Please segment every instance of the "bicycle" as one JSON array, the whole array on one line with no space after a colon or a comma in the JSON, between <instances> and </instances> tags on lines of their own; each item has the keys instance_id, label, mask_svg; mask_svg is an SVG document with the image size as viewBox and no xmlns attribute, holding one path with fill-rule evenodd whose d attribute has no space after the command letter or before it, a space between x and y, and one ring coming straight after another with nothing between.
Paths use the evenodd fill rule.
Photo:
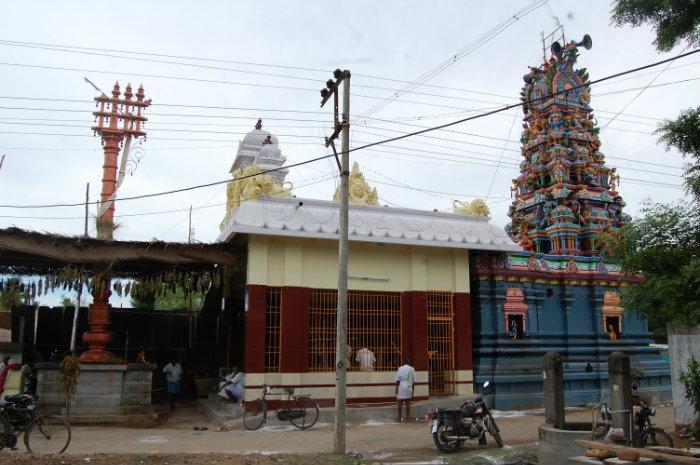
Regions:
<instances>
[{"instance_id":1,"label":"bicycle","mask_svg":"<svg viewBox=\"0 0 700 465\"><path fill-rule=\"evenodd\" d=\"M0 407L0 451L5 447L12 449L16 447L20 433L24 432L24 445L30 453L47 454L58 454L63 452L68 448L71 438L71 429L69 424L63 419L57 416L49 415L43 415L39 410L38 400L27 394L5 396L5 404Z\"/></svg>"},{"instance_id":2,"label":"bicycle","mask_svg":"<svg viewBox=\"0 0 700 465\"><path fill-rule=\"evenodd\" d=\"M645 403L637 393L637 388L634 384L632 387L633 394L633 398L639 405L639 409L633 411L633 423L630 425L636 434L636 438L639 442L638 446L643 447L661 446L668 447L673 447L673 442L671 437L661 428L655 426L651 421L651 417L655 416L656 411ZM601 403L594 407L593 412L593 421L592 440L607 438L612 426L612 414L616 413L610 410L607 402L602 402L602 395L601 398ZM602 422L598 424L597 419L598 413Z\"/></svg>"},{"instance_id":3,"label":"bicycle","mask_svg":"<svg viewBox=\"0 0 700 465\"><path fill-rule=\"evenodd\" d=\"M286 401L283 401L283 408L276 410L276 417L281 421L289 421L296 427L303 430L310 428L317 422L319 414L319 408L316 402L308 395L294 396L295 388L291 387L276 387L264 384L262 392L262 397L255 400L245 403L243 420L245 428L251 431L259 429L267 420L268 407L266 399L268 395L287 395ZM273 393L273 389L277 389L283 392Z\"/></svg>"}]
</instances>

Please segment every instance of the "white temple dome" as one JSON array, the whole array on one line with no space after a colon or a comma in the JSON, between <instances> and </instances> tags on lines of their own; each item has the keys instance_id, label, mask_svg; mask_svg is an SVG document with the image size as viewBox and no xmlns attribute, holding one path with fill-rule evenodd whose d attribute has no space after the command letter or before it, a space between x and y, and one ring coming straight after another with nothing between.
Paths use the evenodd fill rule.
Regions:
<instances>
[{"instance_id":1,"label":"white temple dome","mask_svg":"<svg viewBox=\"0 0 700 465\"><path fill-rule=\"evenodd\" d=\"M279 146L278 138L269 132L262 129L262 120L259 119L254 129L246 134L242 141L240 141L237 153L230 171L232 173L237 170L246 168L248 166L254 164L260 167L264 171L281 168L286 161ZM288 170L284 169L271 173L280 183L284 183Z\"/></svg>"},{"instance_id":2,"label":"white temple dome","mask_svg":"<svg viewBox=\"0 0 700 465\"><path fill-rule=\"evenodd\" d=\"M253 130L246 134L246 135L241 142L241 146L252 147L261 147L264 141L269 137L271 138L273 145L278 146L278 141L277 137L266 131L262 129L262 120L258 120L258 122Z\"/></svg>"}]
</instances>

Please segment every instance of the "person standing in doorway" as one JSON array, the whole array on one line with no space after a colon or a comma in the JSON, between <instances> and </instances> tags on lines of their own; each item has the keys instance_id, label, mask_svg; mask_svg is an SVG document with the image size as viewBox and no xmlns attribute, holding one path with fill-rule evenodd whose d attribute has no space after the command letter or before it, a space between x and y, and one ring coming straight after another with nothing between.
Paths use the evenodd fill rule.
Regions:
<instances>
[{"instance_id":1,"label":"person standing in doorway","mask_svg":"<svg viewBox=\"0 0 700 465\"><path fill-rule=\"evenodd\" d=\"M182 366L177 361L176 357L174 355L170 357L170 362L164 367L162 371L166 376L166 390L170 404L171 411L174 411L174 405L176 400L182 392L181 378L183 373Z\"/></svg>"},{"instance_id":2,"label":"person standing in doorway","mask_svg":"<svg viewBox=\"0 0 700 465\"><path fill-rule=\"evenodd\" d=\"M410 360L406 359L403 365L397 370L396 379L396 393L398 412L397 421L401 421L402 403L405 404L406 410L405 420L408 421L410 418L410 402L414 394L415 380L415 371L411 364Z\"/></svg>"}]
</instances>

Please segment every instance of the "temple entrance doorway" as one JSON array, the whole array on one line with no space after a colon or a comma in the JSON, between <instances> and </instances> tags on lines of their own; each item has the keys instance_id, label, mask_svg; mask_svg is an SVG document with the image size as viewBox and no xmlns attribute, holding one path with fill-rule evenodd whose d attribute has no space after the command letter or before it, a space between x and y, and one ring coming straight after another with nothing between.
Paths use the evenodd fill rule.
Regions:
<instances>
[{"instance_id":1,"label":"temple entrance doorway","mask_svg":"<svg viewBox=\"0 0 700 465\"><path fill-rule=\"evenodd\" d=\"M429 381L429 396L435 396L450 395L454 394L454 313L453 304L454 296L452 292L427 292L427 328L428 336L427 340Z\"/></svg>"}]
</instances>

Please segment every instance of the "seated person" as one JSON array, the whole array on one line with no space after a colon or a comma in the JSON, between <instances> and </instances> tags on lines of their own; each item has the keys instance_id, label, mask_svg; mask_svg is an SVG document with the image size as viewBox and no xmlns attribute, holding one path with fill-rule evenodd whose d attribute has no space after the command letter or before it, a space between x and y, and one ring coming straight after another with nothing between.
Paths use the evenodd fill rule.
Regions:
<instances>
[{"instance_id":1,"label":"seated person","mask_svg":"<svg viewBox=\"0 0 700 465\"><path fill-rule=\"evenodd\" d=\"M243 372L241 372L237 366L233 366L230 373L224 377L224 378L219 384L219 390L218 394L221 399L236 402L240 404L242 402L245 388L245 376Z\"/></svg>"},{"instance_id":2,"label":"seated person","mask_svg":"<svg viewBox=\"0 0 700 465\"><path fill-rule=\"evenodd\" d=\"M20 370L20 365L17 363L13 363L10 357L6 357L3 361L3 367L1 372L0 370L0 401L4 401L5 393L6 382L10 376L10 371L16 371ZM20 392L18 388L15 392L7 392L8 395L12 394L16 394Z\"/></svg>"}]
</instances>

